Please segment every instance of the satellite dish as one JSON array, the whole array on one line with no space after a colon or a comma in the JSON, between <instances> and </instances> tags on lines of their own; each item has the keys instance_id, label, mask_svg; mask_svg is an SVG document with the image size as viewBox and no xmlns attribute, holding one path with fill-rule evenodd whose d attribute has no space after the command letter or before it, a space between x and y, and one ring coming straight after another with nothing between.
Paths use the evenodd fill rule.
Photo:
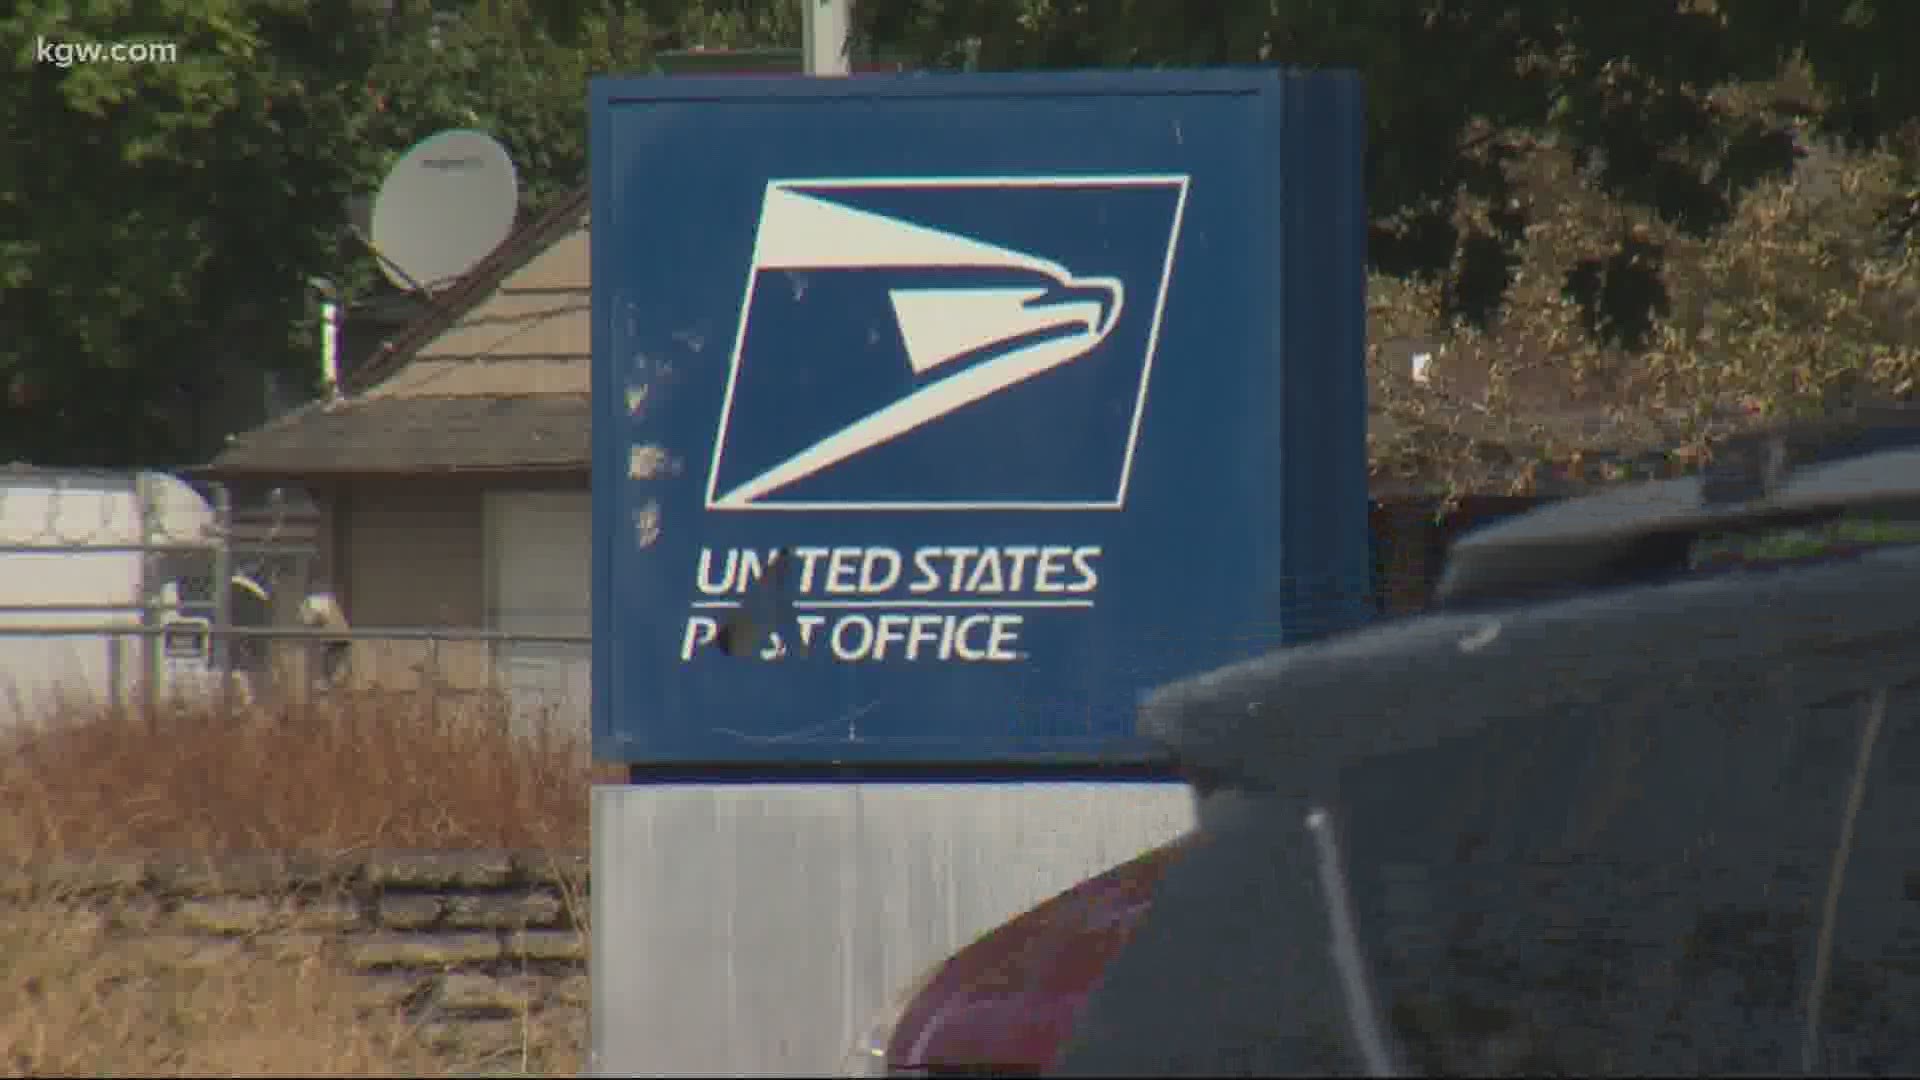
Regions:
<instances>
[{"instance_id":1,"label":"satellite dish","mask_svg":"<svg viewBox=\"0 0 1920 1080\"><path fill-rule=\"evenodd\" d=\"M396 163L381 185L372 207L370 241L388 278L403 290L435 290L453 282L494 251L510 234L518 206L517 174L511 158L499 142L482 131L452 130L433 135L416 144Z\"/></svg>"}]
</instances>

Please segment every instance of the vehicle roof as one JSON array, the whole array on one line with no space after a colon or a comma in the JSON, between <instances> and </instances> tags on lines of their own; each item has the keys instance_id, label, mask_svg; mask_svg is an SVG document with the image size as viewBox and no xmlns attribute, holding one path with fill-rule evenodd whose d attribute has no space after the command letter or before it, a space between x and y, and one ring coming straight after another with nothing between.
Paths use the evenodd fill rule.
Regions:
<instances>
[{"instance_id":1,"label":"vehicle roof","mask_svg":"<svg viewBox=\"0 0 1920 1080\"><path fill-rule=\"evenodd\" d=\"M1639 695L1641 708L1662 708L1719 688L1743 694L1762 684L1779 700L1821 700L1907 679L1920 667L1920 546L1873 549L1852 558L1777 569L1655 580L1649 583L1565 589L1545 599L1435 612L1272 654L1165 686L1143 702L1140 729L1197 771L1305 791L1361 757L1432 747L1447 738L1475 734L1494 721L1573 723L1620 708L1622 695ZM1920 503L1920 450L1894 450L1814 465L1781 478L1760 498L1715 503L1701 495L1719 480L1663 482L1549 506L1463 541L1451 576L1454 598L1515 599L1571 577L1581 583L1652 537L1670 540L1867 509L1903 511Z\"/></svg>"},{"instance_id":2,"label":"vehicle roof","mask_svg":"<svg viewBox=\"0 0 1920 1080\"><path fill-rule=\"evenodd\" d=\"M1469 534L1454 546L1436 598L1443 605L1522 599L1540 592L1608 582L1610 568L1634 564L1643 553L1668 550L1665 540L1821 519L1838 513L1909 512L1920 508L1920 449L1890 450L1787 470L1780 463L1788 451L1780 443L1759 442L1744 448L1744 459L1726 473L1644 483L1609 492L1548 505Z\"/></svg>"},{"instance_id":3,"label":"vehicle roof","mask_svg":"<svg viewBox=\"0 0 1920 1080\"><path fill-rule=\"evenodd\" d=\"M1552 505L1477 532L1454 546L1439 602L1451 605L1523 598L1545 590L1609 583L1609 569L1633 571L1672 552L1665 540L1707 531L1752 527L1818 517L1840 509L1860 511L1912 502L1920 486L1910 453L1920 451L1920 408L1901 404L1746 434L1722 444L1702 474L1674 480L1640 484Z\"/></svg>"}]
</instances>

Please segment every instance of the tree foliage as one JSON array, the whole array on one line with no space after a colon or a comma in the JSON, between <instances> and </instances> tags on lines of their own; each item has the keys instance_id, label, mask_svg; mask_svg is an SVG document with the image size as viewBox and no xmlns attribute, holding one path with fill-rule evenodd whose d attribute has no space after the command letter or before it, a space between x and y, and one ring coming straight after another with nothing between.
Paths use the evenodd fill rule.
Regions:
<instances>
[{"instance_id":1,"label":"tree foliage","mask_svg":"<svg viewBox=\"0 0 1920 1080\"><path fill-rule=\"evenodd\" d=\"M343 0L103 0L87 4L31 3L0 16L0 40L19 43L8 57L10 83L0 102L0 327L0 456L40 461L125 462L163 458L190 440L177 421L181 404L211 397L226 357L286 360L290 334L304 313L305 277L341 260L338 209L365 173L366 151L351 100L371 57L359 5ZM37 56L40 43L162 43L178 46L175 62L52 64Z\"/></svg>"},{"instance_id":2,"label":"tree foliage","mask_svg":"<svg viewBox=\"0 0 1920 1080\"><path fill-rule=\"evenodd\" d=\"M1740 201L1731 220L1704 237L1692 236L1646 209L1623 205L1579 183L1572 153L1547 147L1528 152L1515 170L1515 187L1534 217L1498 319L1485 327L1447 325L1443 283L1376 275L1372 282L1374 407L1375 470L1456 489L1534 488L1550 474L1593 480L1672 472L1698 462L1716 439L1755 422L1840 408L1875 398L1910 398L1920 386L1920 281L1912 245L1894 234L1881 210L1902 188L1903 158L1890 150L1852 151L1831 142L1812 146L1791 177L1763 181ZM1650 317L1628 328L1594 324L1580 291L1644 287L1651 280ZM1403 356L1377 346L1395 340L1424 340L1437 375L1428 385L1413 385ZM1655 264L1658 274L1648 275L1626 259ZM1599 263L1598 282L1579 272Z\"/></svg>"},{"instance_id":3,"label":"tree foliage","mask_svg":"<svg viewBox=\"0 0 1920 1080\"><path fill-rule=\"evenodd\" d=\"M798 10L723 3L634 4L588 0L550 7L530 0L101 0L85 4L38 0L0 12L0 41L23 44L5 57L11 78L0 105L0 328L0 457L54 463L176 462L197 459L219 445L213 401L254 397L262 369L310 383L318 304L312 280L325 277L352 299L384 290L376 263L348 228L350 200L371 196L382 174L412 142L446 127L478 127L499 137L517 162L527 215L539 212L585 180L585 99L592 73L646 69L655 48L798 43ZM35 46L39 40L70 44L151 43L175 46L172 62L47 64Z\"/></svg>"}]
</instances>

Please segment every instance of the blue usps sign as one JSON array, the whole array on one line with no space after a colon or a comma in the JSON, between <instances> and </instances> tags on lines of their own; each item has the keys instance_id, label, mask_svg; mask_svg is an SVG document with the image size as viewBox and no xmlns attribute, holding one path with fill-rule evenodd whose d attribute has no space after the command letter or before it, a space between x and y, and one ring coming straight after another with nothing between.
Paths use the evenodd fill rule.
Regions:
<instances>
[{"instance_id":1,"label":"blue usps sign","mask_svg":"<svg viewBox=\"0 0 1920 1080\"><path fill-rule=\"evenodd\" d=\"M1350 76L1215 71L825 80L597 80L593 91L595 749L604 760L669 764L1111 761L1144 752L1131 731L1136 698L1151 686L1357 621L1367 604L1360 86Z\"/></svg>"}]
</instances>

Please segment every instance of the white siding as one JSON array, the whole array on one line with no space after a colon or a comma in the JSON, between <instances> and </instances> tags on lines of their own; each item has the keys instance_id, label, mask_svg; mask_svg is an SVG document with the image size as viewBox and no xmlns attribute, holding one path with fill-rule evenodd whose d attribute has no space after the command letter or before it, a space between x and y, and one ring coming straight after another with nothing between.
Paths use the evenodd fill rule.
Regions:
<instances>
[{"instance_id":1,"label":"white siding","mask_svg":"<svg viewBox=\"0 0 1920 1080\"><path fill-rule=\"evenodd\" d=\"M491 492L486 501L489 574L489 625L507 633L577 635L589 634L591 542L589 494L583 491ZM511 690L523 717L549 717L567 730L584 735L588 726L589 662L586 644L506 643L497 649L498 672Z\"/></svg>"}]
</instances>

